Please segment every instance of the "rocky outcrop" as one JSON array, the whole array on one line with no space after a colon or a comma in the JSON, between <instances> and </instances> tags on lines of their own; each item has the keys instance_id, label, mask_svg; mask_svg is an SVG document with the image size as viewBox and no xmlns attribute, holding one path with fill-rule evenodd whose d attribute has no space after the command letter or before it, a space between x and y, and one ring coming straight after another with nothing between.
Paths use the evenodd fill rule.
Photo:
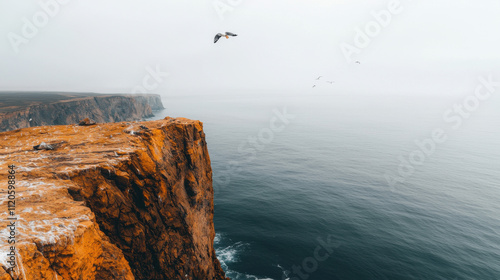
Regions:
<instances>
[{"instance_id":1,"label":"rocky outcrop","mask_svg":"<svg viewBox=\"0 0 500 280\"><path fill-rule=\"evenodd\" d=\"M7 181L8 165L15 165L16 217L16 256L15 277L22 279L197 279L226 279L215 254L213 243L215 235L213 220L214 209L211 165L201 121L167 118L163 120L133 123L113 123L84 126L73 125L35 127L0 133L0 177L3 182ZM12 279L6 271L10 266L7 256L10 245L6 243L9 230L6 223L0 227L0 279ZM7 221L7 189L2 187L0 195L0 217L2 221ZM55 149L37 150L32 148L43 143Z\"/></svg>"},{"instance_id":2,"label":"rocky outcrop","mask_svg":"<svg viewBox=\"0 0 500 280\"><path fill-rule=\"evenodd\" d=\"M16 106L11 109L6 109L0 112L0 131L7 131L22 128L49 125L61 125L78 123L82 119L89 118L99 123L109 122L136 121L153 116L153 111L163 109L163 106L159 95L149 94L127 95L94 95L86 97L70 98L65 99L61 97L55 102L46 101L33 104L25 101L26 106Z\"/></svg>"}]
</instances>

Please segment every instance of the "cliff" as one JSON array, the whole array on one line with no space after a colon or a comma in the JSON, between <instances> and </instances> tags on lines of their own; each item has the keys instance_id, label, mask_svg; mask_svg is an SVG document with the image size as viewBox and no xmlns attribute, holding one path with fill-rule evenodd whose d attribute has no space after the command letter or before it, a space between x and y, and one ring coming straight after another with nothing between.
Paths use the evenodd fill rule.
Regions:
<instances>
[{"instance_id":1,"label":"cliff","mask_svg":"<svg viewBox=\"0 0 500 280\"><path fill-rule=\"evenodd\" d=\"M107 95L91 94L33 93L2 93L0 96L0 131L7 131L22 128L49 125L57 125L74 124L85 118L89 118L99 123L109 122L136 121L153 116L153 110L159 110L163 108L160 96L152 94L130 95ZM45 98L38 100L36 99L41 97Z\"/></svg>"},{"instance_id":2,"label":"cliff","mask_svg":"<svg viewBox=\"0 0 500 280\"><path fill-rule=\"evenodd\" d=\"M9 245L7 241L9 233L7 217L17 217L15 232L16 259L15 276L21 279L98 279L226 279L215 254L213 243L215 235L213 220L214 209L211 165L201 121L167 118L163 120L132 123L112 123L89 126L68 125L35 127L0 133L0 176L3 186L7 185L8 165L15 165L15 180L16 202L13 216L9 216L7 187L3 187L0 194L0 217L4 223L0 228L0 279L11 279L6 270L13 264L8 262ZM38 150L32 148L43 142L46 149Z\"/></svg>"}]
</instances>

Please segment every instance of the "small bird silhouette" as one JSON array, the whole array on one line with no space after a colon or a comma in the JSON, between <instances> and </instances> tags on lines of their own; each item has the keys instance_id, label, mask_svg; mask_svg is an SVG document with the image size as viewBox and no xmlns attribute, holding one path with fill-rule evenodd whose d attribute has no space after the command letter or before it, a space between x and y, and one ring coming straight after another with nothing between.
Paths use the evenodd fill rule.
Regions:
<instances>
[{"instance_id":1,"label":"small bird silhouette","mask_svg":"<svg viewBox=\"0 0 500 280\"><path fill-rule=\"evenodd\" d=\"M318 80L322 77L324 76L320 76L315 80Z\"/></svg>"},{"instance_id":2,"label":"small bird silhouette","mask_svg":"<svg viewBox=\"0 0 500 280\"><path fill-rule=\"evenodd\" d=\"M354 63L361 64L361 62L359 61L357 61Z\"/></svg>"},{"instance_id":3,"label":"small bird silhouette","mask_svg":"<svg viewBox=\"0 0 500 280\"><path fill-rule=\"evenodd\" d=\"M217 42L220 38L224 36L227 40L229 37L229 36L233 36L234 37L238 35L230 32L225 32L224 34L220 33L217 34L214 39L214 43L218 43Z\"/></svg>"}]
</instances>

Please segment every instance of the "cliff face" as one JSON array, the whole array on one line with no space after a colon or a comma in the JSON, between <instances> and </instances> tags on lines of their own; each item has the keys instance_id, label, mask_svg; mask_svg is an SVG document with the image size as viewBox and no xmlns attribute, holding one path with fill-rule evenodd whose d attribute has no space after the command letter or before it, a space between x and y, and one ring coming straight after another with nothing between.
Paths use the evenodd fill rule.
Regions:
<instances>
[{"instance_id":1,"label":"cliff face","mask_svg":"<svg viewBox=\"0 0 500 280\"><path fill-rule=\"evenodd\" d=\"M85 127L73 125L36 127L0 133L0 178L7 178L8 165L15 164L16 176L17 254L15 275L23 279L226 279L214 252L213 195L211 166L201 122L184 119L165 118L165 120L136 123L101 124ZM0 269L0 279L11 279L5 270L11 266L7 261L8 245L6 239L9 230L2 226L0 245L0 262L5 267ZM7 222L7 194L4 188L1 194L0 218ZM54 150L33 150L42 142L48 143Z\"/></svg>"},{"instance_id":2,"label":"cliff face","mask_svg":"<svg viewBox=\"0 0 500 280\"><path fill-rule=\"evenodd\" d=\"M132 97L138 102L142 102L143 106L145 107L150 106L152 110L160 110L164 109L161 99L159 95L149 94L144 94L140 95L133 95Z\"/></svg>"},{"instance_id":3,"label":"cliff face","mask_svg":"<svg viewBox=\"0 0 500 280\"><path fill-rule=\"evenodd\" d=\"M5 131L29 127L49 125L55 125L74 124L85 118L89 118L97 122L109 122L136 121L153 116L152 110L164 109L159 95L146 94L144 95L110 95L94 96L64 100L59 100L55 102L48 102L15 107L12 109L0 112L0 131Z\"/></svg>"}]
</instances>

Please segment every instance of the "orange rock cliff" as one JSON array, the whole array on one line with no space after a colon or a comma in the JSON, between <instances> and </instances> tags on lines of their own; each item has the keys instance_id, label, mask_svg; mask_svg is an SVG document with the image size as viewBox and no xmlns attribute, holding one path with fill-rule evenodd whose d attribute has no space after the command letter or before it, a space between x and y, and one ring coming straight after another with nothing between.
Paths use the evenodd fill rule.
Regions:
<instances>
[{"instance_id":1,"label":"orange rock cliff","mask_svg":"<svg viewBox=\"0 0 500 280\"><path fill-rule=\"evenodd\" d=\"M2 184L0 196L0 217L3 222L0 228L0 279L86 279L227 279L215 255L213 244L215 234L213 222L214 209L211 165L201 121L167 117L163 120L143 122L98 124L91 126L64 125L35 127L0 133L0 180ZM7 186L9 165L14 165L15 177L9 184L15 187L15 207L11 207L14 213L9 213ZM8 218L15 218L15 262L10 263L8 237L12 235ZM32 147L42 144L50 149L37 150Z\"/></svg>"}]
</instances>

